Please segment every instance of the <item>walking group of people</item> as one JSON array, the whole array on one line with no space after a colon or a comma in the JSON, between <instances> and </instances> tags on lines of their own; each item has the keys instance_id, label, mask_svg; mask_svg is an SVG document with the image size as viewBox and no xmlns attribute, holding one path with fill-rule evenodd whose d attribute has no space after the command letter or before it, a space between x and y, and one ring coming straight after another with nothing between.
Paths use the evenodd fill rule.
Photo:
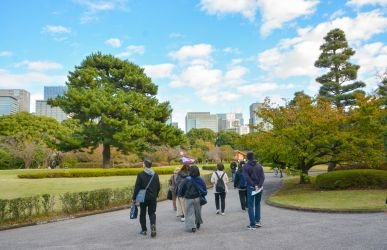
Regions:
<instances>
[{"instance_id":1,"label":"walking group of people","mask_svg":"<svg viewBox=\"0 0 387 250\"><path fill-rule=\"evenodd\" d=\"M204 181L201 177L199 168L195 165L183 162L183 167L175 169L174 173L169 180L169 190L171 194L172 203L178 219L185 223L185 230L192 232L196 232L203 223L202 214L202 207L206 202L207 189ZM248 210L249 220L248 230L253 230L262 226L260 212L260 203L262 195L262 189L265 177L262 166L255 161L253 153L249 152L246 156L248 161L240 161L238 165L235 162L231 164L232 174L232 179L234 183L234 188L238 188L240 201L242 210ZM140 202L140 221L141 229L140 234L147 235L146 213L148 210L151 232L151 237L156 237L156 215L157 197L160 191L160 184L159 177L152 168L152 162L148 160L144 160L144 171L138 174L135 185L133 195L132 202L136 202L140 193L145 192L145 196L142 202ZM215 196L215 200L216 214L224 216L226 205L226 195L229 190L227 186L229 179L222 163L217 163L217 170L211 175L211 182L213 185L213 192Z\"/></svg>"}]
</instances>

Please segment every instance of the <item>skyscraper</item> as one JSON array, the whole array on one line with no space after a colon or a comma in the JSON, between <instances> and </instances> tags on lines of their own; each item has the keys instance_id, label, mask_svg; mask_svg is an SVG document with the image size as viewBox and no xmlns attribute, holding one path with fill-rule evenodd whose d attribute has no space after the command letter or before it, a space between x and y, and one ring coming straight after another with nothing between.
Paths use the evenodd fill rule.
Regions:
<instances>
[{"instance_id":1,"label":"skyscraper","mask_svg":"<svg viewBox=\"0 0 387 250\"><path fill-rule=\"evenodd\" d=\"M217 114L218 120L218 131L226 130L230 130L239 131L239 127L243 125L244 120L243 119L243 114L241 113L220 113L222 114Z\"/></svg>"},{"instance_id":2,"label":"skyscraper","mask_svg":"<svg viewBox=\"0 0 387 250\"><path fill-rule=\"evenodd\" d=\"M13 114L18 112L19 108L18 100L14 97L10 96L0 96L0 115L6 115Z\"/></svg>"},{"instance_id":3,"label":"skyscraper","mask_svg":"<svg viewBox=\"0 0 387 250\"><path fill-rule=\"evenodd\" d=\"M28 91L21 89L0 89L0 96L4 96L13 97L18 101L18 112L30 112L30 94Z\"/></svg>"},{"instance_id":4,"label":"skyscraper","mask_svg":"<svg viewBox=\"0 0 387 250\"><path fill-rule=\"evenodd\" d=\"M47 100L51 98L53 99L57 97L58 96L63 96L68 87L65 86L45 86L44 89L44 100L37 100L36 103L36 115L42 116L46 116L51 117L55 119L59 122L61 122L66 119L68 118L66 113L62 111L63 110L58 107L53 107L48 104L47 105Z\"/></svg>"},{"instance_id":5,"label":"skyscraper","mask_svg":"<svg viewBox=\"0 0 387 250\"><path fill-rule=\"evenodd\" d=\"M196 128L198 129L203 128L208 128L214 131L214 132L218 132L218 120L217 115L211 115L210 112L188 112L185 118L185 126L186 126L185 130L187 134L191 129Z\"/></svg>"},{"instance_id":6,"label":"skyscraper","mask_svg":"<svg viewBox=\"0 0 387 250\"><path fill-rule=\"evenodd\" d=\"M46 100L46 101L51 98L53 99L57 97L58 96L63 96L67 89L67 87L65 86L45 86L44 89L44 100Z\"/></svg>"},{"instance_id":7,"label":"skyscraper","mask_svg":"<svg viewBox=\"0 0 387 250\"><path fill-rule=\"evenodd\" d=\"M263 103L252 103L249 108L250 114L250 118L249 122L250 128L250 132L254 132L256 130L251 126L255 126L259 124L259 123L263 121L259 116L257 116L256 112L263 107Z\"/></svg>"}]
</instances>

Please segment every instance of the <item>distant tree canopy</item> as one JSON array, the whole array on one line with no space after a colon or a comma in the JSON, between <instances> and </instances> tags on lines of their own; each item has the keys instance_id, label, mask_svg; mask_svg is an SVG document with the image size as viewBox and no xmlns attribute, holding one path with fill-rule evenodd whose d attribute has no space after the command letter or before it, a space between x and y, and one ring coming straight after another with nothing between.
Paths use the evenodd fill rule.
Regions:
<instances>
[{"instance_id":1,"label":"distant tree canopy","mask_svg":"<svg viewBox=\"0 0 387 250\"><path fill-rule=\"evenodd\" d=\"M365 93L358 89L366 86L362 81L356 81L351 83L348 81L356 80L359 66L349 62L350 57L354 55L355 51L348 46L344 31L337 29L333 29L324 37L325 43L321 45L320 49L322 52L315 63L315 67L328 69L330 71L315 79L322 85L319 91L319 95L331 102L338 107L353 105L355 101L355 93Z\"/></svg>"},{"instance_id":2,"label":"distant tree canopy","mask_svg":"<svg viewBox=\"0 0 387 250\"><path fill-rule=\"evenodd\" d=\"M191 145L194 145L196 141L196 140L200 140L209 141L214 143L217 135L218 134L210 129L206 128L198 129L194 128L190 130L186 135Z\"/></svg>"},{"instance_id":3,"label":"distant tree canopy","mask_svg":"<svg viewBox=\"0 0 387 250\"><path fill-rule=\"evenodd\" d=\"M180 144L182 137L182 132L166 124L166 120L170 117L172 111L168 102L161 103L156 99L157 87L145 73L143 69L136 65L127 61L121 60L111 55L104 55L100 53L96 53L89 56L68 75L67 91L63 96L48 101L50 105L57 106L79 121L82 137L82 143L78 146L95 148L103 144L103 167L110 167L110 150L111 145L124 152L134 152L139 154L150 149L154 145L168 144L172 146Z\"/></svg>"}]
</instances>

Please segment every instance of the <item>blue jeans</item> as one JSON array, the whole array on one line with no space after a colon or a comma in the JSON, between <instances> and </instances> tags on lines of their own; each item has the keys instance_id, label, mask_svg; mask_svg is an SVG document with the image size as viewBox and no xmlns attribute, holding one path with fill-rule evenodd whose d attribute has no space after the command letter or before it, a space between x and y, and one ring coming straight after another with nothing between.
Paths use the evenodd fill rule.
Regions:
<instances>
[{"instance_id":1,"label":"blue jeans","mask_svg":"<svg viewBox=\"0 0 387 250\"><path fill-rule=\"evenodd\" d=\"M261 218L260 207L260 203L263 191L253 196L251 194L255 189L255 188L250 186L248 187L247 188L247 195L248 213L250 222L250 226L255 226L257 222L259 222Z\"/></svg>"}]
</instances>

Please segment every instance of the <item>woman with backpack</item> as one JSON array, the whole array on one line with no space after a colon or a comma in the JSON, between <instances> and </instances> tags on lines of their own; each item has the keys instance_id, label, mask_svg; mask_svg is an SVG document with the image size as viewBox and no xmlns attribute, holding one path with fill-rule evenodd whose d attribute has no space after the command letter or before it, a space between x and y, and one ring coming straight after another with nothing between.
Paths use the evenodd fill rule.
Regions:
<instances>
[{"instance_id":1,"label":"woman with backpack","mask_svg":"<svg viewBox=\"0 0 387 250\"><path fill-rule=\"evenodd\" d=\"M213 173L211 177L211 181L214 185L214 190L215 198L216 214L226 215L225 214L225 202L226 194L228 191L227 184L229 180L227 174L224 170L224 166L222 163L218 163L217 166L217 170ZM219 205L219 199L221 204ZM220 206L221 210L218 210Z\"/></svg>"},{"instance_id":2,"label":"woman with backpack","mask_svg":"<svg viewBox=\"0 0 387 250\"><path fill-rule=\"evenodd\" d=\"M236 172L234 182L234 188L238 188L240 201L241 207L243 211L246 211L247 199L247 183L245 178L243 174L243 170L245 163L244 161L241 161Z\"/></svg>"},{"instance_id":3,"label":"woman with backpack","mask_svg":"<svg viewBox=\"0 0 387 250\"><path fill-rule=\"evenodd\" d=\"M203 223L201 215L201 196L207 196L207 189L205 184L203 180L200 176L200 172L198 167L196 165L192 165L189 170L189 175L183 182L180 190L179 191L179 195L185 198L185 206L186 210L185 223L185 229L194 232L199 229L201 224Z\"/></svg>"}]
</instances>

